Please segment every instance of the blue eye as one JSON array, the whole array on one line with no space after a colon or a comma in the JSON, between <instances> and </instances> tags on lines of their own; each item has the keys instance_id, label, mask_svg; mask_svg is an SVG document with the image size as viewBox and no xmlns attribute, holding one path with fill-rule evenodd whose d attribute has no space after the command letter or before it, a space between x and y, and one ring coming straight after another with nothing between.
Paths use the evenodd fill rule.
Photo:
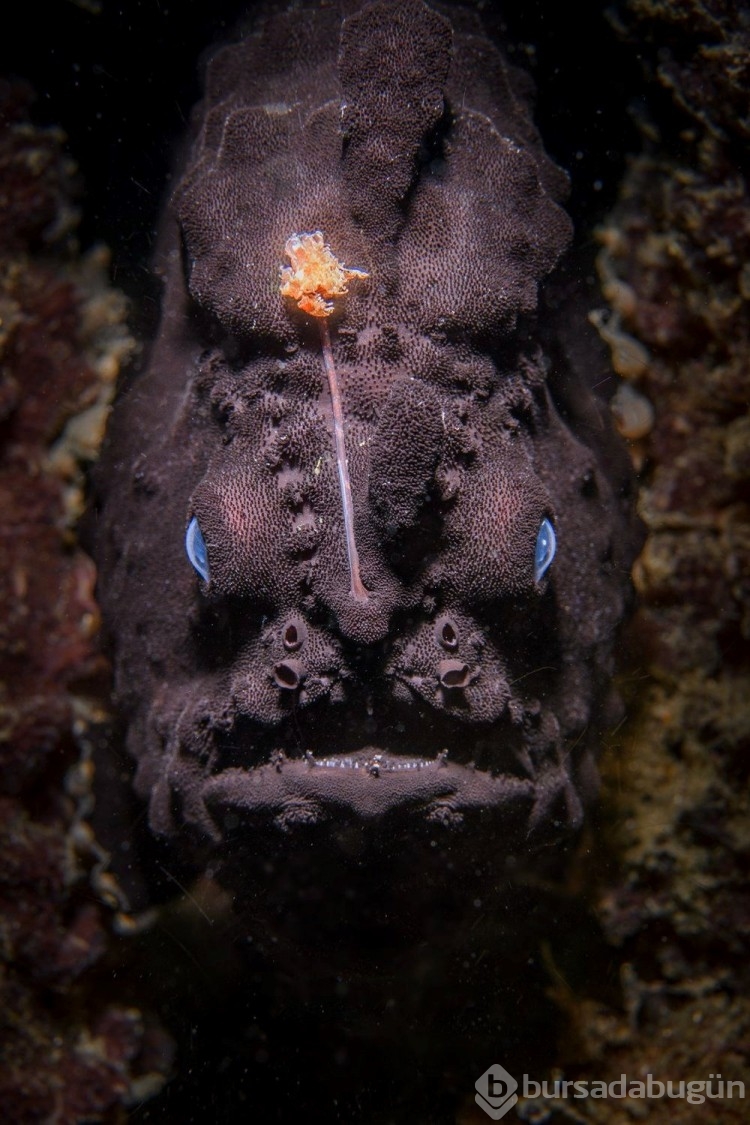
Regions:
<instances>
[{"instance_id":1,"label":"blue eye","mask_svg":"<svg viewBox=\"0 0 750 1125\"><path fill-rule=\"evenodd\" d=\"M534 579L538 583L546 573L554 558L556 549L556 538L553 526L549 520L545 518L542 522L538 534L535 548L534 569Z\"/></svg>"},{"instance_id":2,"label":"blue eye","mask_svg":"<svg viewBox=\"0 0 750 1125\"><path fill-rule=\"evenodd\" d=\"M197 519L194 515L188 526L185 541L185 547L188 558L198 575L208 583L210 579L210 575L205 541L199 526Z\"/></svg>"}]
</instances>

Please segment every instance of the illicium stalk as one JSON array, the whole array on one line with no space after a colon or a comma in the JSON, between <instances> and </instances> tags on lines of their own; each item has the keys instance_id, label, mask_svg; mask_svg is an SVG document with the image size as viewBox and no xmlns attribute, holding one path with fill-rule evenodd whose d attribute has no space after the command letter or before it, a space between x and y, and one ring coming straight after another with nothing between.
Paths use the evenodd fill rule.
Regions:
<instances>
[{"instance_id":1,"label":"illicium stalk","mask_svg":"<svg viewBox=\"0 0 750 1125\"><path fill-rule=\"evenodd\" d=\"M345 431L341 398L327 319L334 310L333 299L347 295L349 280L368 277L364 271L344 267L325 244L322 231L306 234L295 234L286 241L285 251L291 262L291 267L282 267L280 290L283 296L294 299L301 310L318 319L324 367L327 376L331 400L336 454L352 597L359 600L367 600L368 593L361 579L354 530L352 493L345 442Z\"/></svg>"}]
</instances>

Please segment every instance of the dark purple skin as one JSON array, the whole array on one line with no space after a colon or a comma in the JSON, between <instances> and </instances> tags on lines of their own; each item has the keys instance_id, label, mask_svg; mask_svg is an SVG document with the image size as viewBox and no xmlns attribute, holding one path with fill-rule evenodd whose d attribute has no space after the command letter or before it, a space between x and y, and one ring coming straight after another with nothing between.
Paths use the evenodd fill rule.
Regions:
<instances>
[{"instance_id":1,"label":"dark purple skin","mask_svg":"<svg viewBox=\"0 0 750 1125\"><path fill-rule=\"evenodd\" d=\"M274 13L250 36L218 52L211 61L184 170L164 215L160 261L165 283L162 324L147 365L116 407L100 474L99 591L115 654L117 695L152 832L214 855L237 825L251 853L253 834L356 823L376 835L448 828L471 835L494 825L507 849L575 829L596 787L596 744L613 714L613 643L625 608L638 536L626 490L627 463L607 415L545 323L534 328L539 286L570 242L570 222L558 204L568 181L546 156L530 118L528 78L508 66L473 14L408 0ZM351 594L329 395L317 324L278 292L285 241L293 234L318 230L345 265L365 270L328 322L343 403L356 539L367 601ZM198 579L184 553L185 528L195 515L206 540L211 581ZM534 580L535 541L544 518L555 524L558 555L541 581Z\"/></svg>"}]
</instances>

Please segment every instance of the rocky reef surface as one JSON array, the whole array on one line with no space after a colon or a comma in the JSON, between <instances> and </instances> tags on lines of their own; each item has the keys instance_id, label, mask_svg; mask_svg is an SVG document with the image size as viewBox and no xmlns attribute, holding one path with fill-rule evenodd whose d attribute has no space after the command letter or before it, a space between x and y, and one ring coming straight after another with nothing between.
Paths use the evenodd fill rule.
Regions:
<instances>
[{"instance_id":1,"label":"rocky reef surface","mask_svg":"<svg viewBox=\"0 0 750 1125\"><path fill-rule=\"evenodd\" d=\"M22 84L2 82L0 86L0 523L0 831L0 1103L3 1121L21 1123L124 1120L124 1106L157 1089L170 1061L169 1039L127 1001L127 988L101 989L96 975L117 898L102 878L95 894L91 881L103 858L87 824L90 772L87 736L100 719L99 703L107 689L106 666L97 648L98 617L92 563L77 544L74 528L83 503L83 466L96 455L118 371L135 346L125 324L125 303L106 281L110 258L102 247L81 256L74 241L76 169L64 152L64 137L58 130L36 128L29 119L30 90Z\"/></svg>"},{"instance_id":2,"label":"rocky reef surface","mask_svg":"<svg viewBox=\"0 0 750 1125\"><path fill-rule=\"evenodd\" d=\"M748 182L746 93L750 74L750 32L741 13L722 3L633 0L618 7L613 17L619 32L641 55L650 80L648 105L636 111L643 138L643 151L629 161L616 205L599 230L598 272L608 308L594 317L611 348L614 368L626 379L620 405L641 481L640 511L649 531L634 573L640 606L629 630L627 667L621 684L628 699L628 718L603 759L604 791L596 834L579 872L610 953L608 988L616 983L616 1001L594 980L575 991L560 977L552 988L569 1021L555 1076L612 1082L625 1072L631 1080L708 1081L741 1081L750 1092L750 1009L747 952L750 927L748 769L749 764L750 514L750 196ZM562 1102L543 1098L519 1103L519 1116L529 1121L652 1122L744 1121L748 1103L736 1095L726 1100L604 1099Z\"/></svg>"}]
</instances>

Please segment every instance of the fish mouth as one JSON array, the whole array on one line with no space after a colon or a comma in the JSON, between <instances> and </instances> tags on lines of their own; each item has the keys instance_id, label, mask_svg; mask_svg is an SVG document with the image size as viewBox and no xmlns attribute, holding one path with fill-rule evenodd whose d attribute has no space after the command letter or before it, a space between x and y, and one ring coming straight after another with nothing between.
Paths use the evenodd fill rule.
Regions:
<instances>
[{"instance_id":1,"label":"fish mouth","mask_svg":"<svg viewBox=\"0 0 750 1125\"><path fill-rule=\"evenodd\" d=\"M279 754L274 761L248 769L228 767L205 784L204 801L220 827L227 814L271 814L279 827L290 828L295 824L312 823L353 810L362 821L374 821L397 813L458 827L467 815L493 806L528 815L535 800L534 781L504 774L496 775L450 760L445 750L433 758L385 751L375 747L365 747L355 752L317 756L308 753L301 759L289 759Z\"/></svg>"},{"instance_id":2,"label":"fish mouth","mask_svg":"<svg viewBox=\"0 0 750 1125\"><path fill-rule=\"evenodd\" d=\"M567 832L583 819L576 762L551 710L530 705L509 706L500 720L479 728L448 714L435 714L418 702L391 708L388 723L383 723L377 701L362 698L360 708L327 708L291 711L279 726L263 725L246 717L232 716L222 729L215 728L199 705L180 731L170 724L172 744L186 748L208 735L211 748L201 764L193 754L172 753L157 795L152 795L152 827L162 834L173 835L182 819L218 843L228 834L262 831L271 825L286 832L313 825L359 824L380 832L384 822L410 833L439 823L454 830L492 821L523 837Z\"/></svg>"}]
</instances>

